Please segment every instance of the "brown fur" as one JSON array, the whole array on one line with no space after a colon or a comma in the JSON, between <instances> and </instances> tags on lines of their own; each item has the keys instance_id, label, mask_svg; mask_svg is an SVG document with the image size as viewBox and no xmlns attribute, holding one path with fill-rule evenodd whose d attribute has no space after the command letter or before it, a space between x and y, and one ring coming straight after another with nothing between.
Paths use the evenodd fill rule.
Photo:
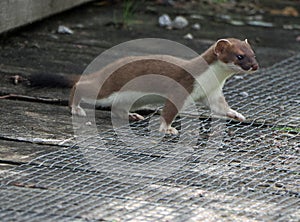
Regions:
<instances>
[{"instance_id":1,"label":"brown fur","mask_svg":"<svg viewBox=\"0 0 300 222\"><path fill-rule=\"evenodd\" d=\"M218 41L208 49L201 55L191 60L186 60L166 55L143 56L137 57L126 57L112 63L95 73L83 76L78 82L74 77L71 81L77 81L74 85L71 91L69 104L73 114L86 115L80 106L80 102L82 98L92 98L96 95L97 99L100 100L108 97L115 93L121 93L120 90L127 84L139 77L145 76L153 74L169 78L173 81L159 81L154 78L146 82L141 82L134 85L133 91L149 93L156 93L164 95L166 98L165 106L162 112L162 121L168 128L161 130L167 133L177 133L174 129L170 127L172 122L184 104L189 94L191 94L195 88L196 79L200 76L214 64L219 61L223 64L231 64L236 66L243 72L250 70L254 71L258 69L258 65L253 51L247 41L242 41L232 38L224 39ZM233 110L231 110L222 94L222 85L217 89L209 89L217 95L209 95L205 103L210 103L211 109L218 114L241 120L245 119L242 115ZM225 80L235 72L231 70L224 65L216 75L220 84L224 84ZM211 77L207 76L205 80Z\"/></svg>"}]
</instances>

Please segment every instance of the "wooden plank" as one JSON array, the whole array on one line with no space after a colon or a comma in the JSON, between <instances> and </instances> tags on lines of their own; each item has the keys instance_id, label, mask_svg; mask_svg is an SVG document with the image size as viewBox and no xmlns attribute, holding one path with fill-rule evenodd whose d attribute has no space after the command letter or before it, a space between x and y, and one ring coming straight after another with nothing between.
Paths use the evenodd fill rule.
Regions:
<instances>
[{"instance_id":1,"label":"wooden plank","mask_svg":"<svg viewBox=\"0 0 300 222\"><path fill-rule=\"evenodd\" d=\"M0 118L0 172L8 168L10 168L21 163L26 163L30 161L43 152L47 153L48 152L60 149L66 146L70 146L76 142L73 129L72 118L67 107L55 105L33 102L15 101L2 99L0 101L1 113L3 114ZM110 113L106 111L96 111L97 124L99 125L98 132L105 131L111 128L110 117ZM88 120L84 118L82 120L82 124L86 124Z\"/></svg>"},{"instance_id":2,"label":"wooden plank","mask_svg":"<svg viewBox=\"0 0 300 222\"><path fill-rule=\"evenodd\" d=\"M57 0L42 0L44 1L38 0L2 0L0 3L0 33L4 32L17 27L28 24L46 17L63 11L79 5L88 2L92 0L63 0L65 1Z\"/></svg>"},{"instance_id":3,"label":"wooden plank","mask_svg":"<svg viewBox=\"0 0 300 222\"><path fill-rule=\"evenodd\" d=\"M44 145L28 143L28 142L13 141L5 140L0 140L0 175L5 170L16 166L17 165L29 162L30 161L36 157L43 154L44 153L55 151L61 148L62 147L56 146Z\"/></svg>"},{"instance_id":4,"label":"wooden plank","mask_svg":"<svg viewBox=\"0 0 300 222\"><path fill-rule=\"evenodd\" d=\"M1 136L9 139L13 139L27 141L31 141L39 139L37 138L63 140L68 138L72 135L72 131L71 117L67 114L69 113L67 107L47 105L46 104L32 103L17 101L12 101L0 100L1 108L1 113L5 114L0 118L1 126Z\"/></svg>"},{"instance_id":5,"label":"wooden plank","mask_svg":"<svg viewBox=\"0 0 300 222\"><path fill-rule=\"evenodd\" d=\"M58 144L73 137L74 132L73 130L72 117L69 111L68 107L48 104L18 101L0 100L1 113L3 114L0 118L0 137L7 139L14 140L38 143ZM107 130L110 126L110 112L106 111L96 111L97 124L101 126L100 130ZM90 119L82 118L82 124L85 124Z\"/></svg>"}]
</instances>

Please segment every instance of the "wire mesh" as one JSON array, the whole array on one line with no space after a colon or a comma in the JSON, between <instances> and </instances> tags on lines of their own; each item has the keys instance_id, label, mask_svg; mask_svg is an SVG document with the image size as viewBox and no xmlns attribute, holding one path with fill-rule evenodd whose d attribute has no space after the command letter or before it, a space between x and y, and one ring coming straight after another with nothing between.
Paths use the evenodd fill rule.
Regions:
<instances>
[{"instance_id":1,"label":"wire mesh","mask_svg":"<svg viewBox=\"0 0 300 222\"><path fill-rule=\"evenodd\" d=\"M135 134L134 140L126 127L117 130L126 136L121 140L113 129L94 137L88 137L71 147L66 147L51 153L42 154L29 163L18 166L9 172L1 181L1 191L0 218L4 221L182 221L300 221L300 175L299 171L300 129L299 123L300 59L300 54L266 69L263 69L256 74L232 78L225 86L225 96L233 108L246 115L249 120L245 123L238 123L228 120L213 119L208 116L207 110L200 111L200 121L196 121L195 113L182 113L175 123L181 132L179 137L162 137L158 134L150 133L149 127L154 114L144 121L131 124L131 129Z\"/></svg>"}]
</instances>

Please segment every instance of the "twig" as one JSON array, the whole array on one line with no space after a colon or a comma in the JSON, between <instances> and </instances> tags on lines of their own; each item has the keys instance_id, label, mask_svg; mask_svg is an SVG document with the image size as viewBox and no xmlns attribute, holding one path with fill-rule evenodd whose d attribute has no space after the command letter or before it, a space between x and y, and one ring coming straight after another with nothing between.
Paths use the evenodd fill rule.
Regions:
<instances>
[{"instance_id":1,"label":"twig","mask_svg":"<svg viewBox=\"0 0 300 222\"><path fill-rule=\"evenodd\" d=\"M52 104L67 105L68 103L68 101L54 98L50 98L36 97L24 95L14 94L7 94L9 95L0 96L0 99L18 100L25 101L35 102L39 102L43 103Z\"/></svg>"}]
</instances>

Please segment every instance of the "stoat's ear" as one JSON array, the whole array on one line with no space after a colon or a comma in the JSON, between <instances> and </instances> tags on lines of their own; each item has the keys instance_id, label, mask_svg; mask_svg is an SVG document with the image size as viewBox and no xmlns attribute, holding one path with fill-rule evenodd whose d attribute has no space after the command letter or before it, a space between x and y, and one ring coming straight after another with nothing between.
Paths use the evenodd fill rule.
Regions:
<instances>
[{"instance_id":1,"label":"stoat's ear","mask_svg":"<svg viewBox=\"0 0 300 222\"><path fill-rule=\"evenodd\" d=\"M215 45L214 50L214 52L217 56L223 52L225 48L231 45L232 43L227 39L220 39L220 41L219 39Z\"/></svg>"},{"instance_id":2,"label":"stoat's ear","mask_svg":"<svg viewBox=\"0 0 300 222\"><path fill-rule=\"evenodd\" d=\"M248 39L243 40L245 41L245 43L249 45L248 40Z\"/></svg>"}]
</instances>

